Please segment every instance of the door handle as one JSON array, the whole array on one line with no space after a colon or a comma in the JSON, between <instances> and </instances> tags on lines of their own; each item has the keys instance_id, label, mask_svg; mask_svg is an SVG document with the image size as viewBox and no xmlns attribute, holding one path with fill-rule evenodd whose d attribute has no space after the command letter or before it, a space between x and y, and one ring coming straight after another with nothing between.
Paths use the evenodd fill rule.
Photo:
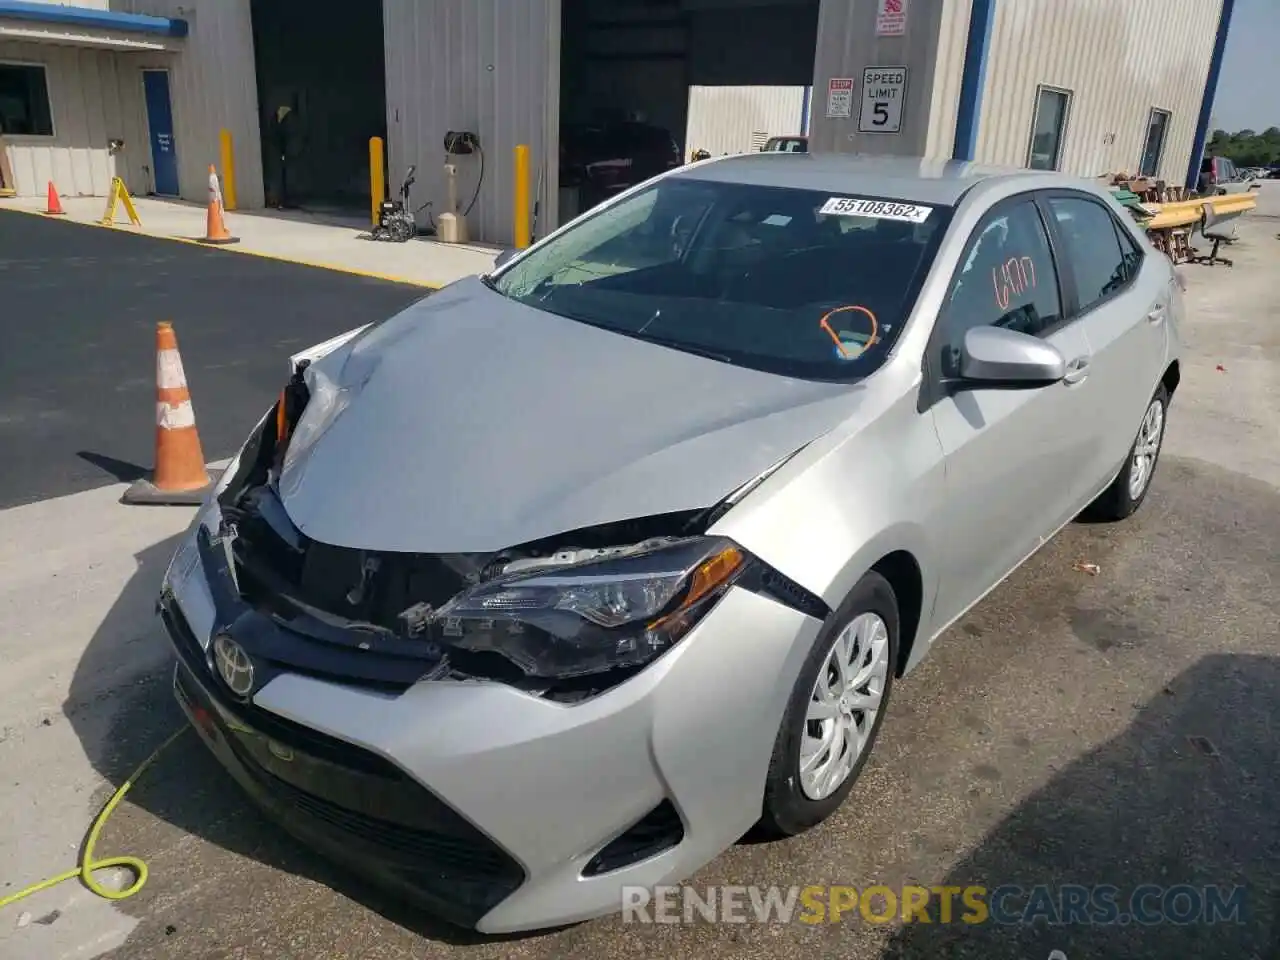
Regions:
<instances>
[{"instance_id":1,"label":"door handle","mask_svg":"<svg viewBox=\"0 0 1280 960\"><path fill-rule=\"evenodd\" d=\"M1164 321L1166 317L1166 309L1162 306L1158 306L1149 311L1146 316L1147 320L1154 324L1158 324Z\"/></svg>"},{"instance_id":2,"label":"door handle","mask_svg":"<svg viewBox=\"0 0 1280 960\"><path fill-rule=\"evenodd\" d=\"M1086 357L1078 357L1068 363L1063 379L1066 384L1070 385L1079 383L1086 379L1089 373L1089 359Z\"/></svg>"}]
</instances>

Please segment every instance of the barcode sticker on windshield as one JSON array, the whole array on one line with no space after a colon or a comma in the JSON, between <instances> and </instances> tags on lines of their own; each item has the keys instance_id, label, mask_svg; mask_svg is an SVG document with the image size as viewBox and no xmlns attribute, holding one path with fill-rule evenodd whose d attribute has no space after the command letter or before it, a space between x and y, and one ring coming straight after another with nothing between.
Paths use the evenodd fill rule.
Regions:
<instances>
[{"instance_id":1,"label":"barcode sticker on windshield","mask_svg":"<svg viewBox=\"0 0 1280 960\"><path fill-rule=\"evenodd\" d=\"M909 222L918 224L926 221L932 212L931 207L900 202L841 197L832 197L826 201L819 211L821 215L853 216Z\"/></svg>"}]
</instances>

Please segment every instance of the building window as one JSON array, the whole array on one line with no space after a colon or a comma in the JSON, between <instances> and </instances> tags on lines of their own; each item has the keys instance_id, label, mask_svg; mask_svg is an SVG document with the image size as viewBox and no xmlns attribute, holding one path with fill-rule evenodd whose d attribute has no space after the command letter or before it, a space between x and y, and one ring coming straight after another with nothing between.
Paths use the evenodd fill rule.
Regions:
<instances>
[{"instance_id":1,"label":"building window","mask_svg":"<svg viewBox=\"0 0 1280 960\"><path fill-rule=\"evenodd\" d=\"M1165 142L1167 129L1171 114L1167 111L1153 108L1150 113L1139 175L1145 177L1153 177L1157 176Z\"/></svg>"},{"instance_id":2,"label":"building window","mask_svg":"<svg viewBox=\"0 0 1280 960\"><path fill-rule=\"evenodd\" d=\"M1041 85L1037 87L1036 105L1031 139L1028 152L1027 167L1037 170L1058 170L1061 157L1062 143L1068 116L1071 95L1070 91Z\"/></svg>"},{"instance_id":3,"label":"building window","mask_svg":"<svg viewBox=\"0 0 1280 960\"><path fill-rule=\"evenodd\" d=\"M0 63L0 135L52 137L54 133L45 67L41 65Z\"/></svg>"}]
</instances>

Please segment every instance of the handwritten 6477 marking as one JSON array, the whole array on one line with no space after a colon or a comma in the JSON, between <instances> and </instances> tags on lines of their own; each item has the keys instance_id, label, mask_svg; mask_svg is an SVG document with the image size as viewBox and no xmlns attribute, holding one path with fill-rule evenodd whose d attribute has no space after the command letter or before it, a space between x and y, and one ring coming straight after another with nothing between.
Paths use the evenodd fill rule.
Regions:
<instances>
[{"instance_id":1,"label":"handwritten 6477 marking","mask_svg":"<svg viewBox=\"0 0 1280 960\"><path fill-rule=\"evenodd\" d=\"M995 290L996 301L1001 311L1007 310L1012 295L1020 296L1028 290L1036 288L1036 278L1033 260L1029 257L1012 257L1002 265L992 268L993 285Z\"/></svg>"}]
</instances>

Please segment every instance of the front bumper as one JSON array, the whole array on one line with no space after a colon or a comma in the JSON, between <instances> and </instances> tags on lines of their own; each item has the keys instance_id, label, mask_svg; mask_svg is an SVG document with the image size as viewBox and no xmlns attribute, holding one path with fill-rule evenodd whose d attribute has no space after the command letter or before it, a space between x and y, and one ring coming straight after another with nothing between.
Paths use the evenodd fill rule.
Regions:
<instances>
[{"instance_id":1,"label":"front bumper","mask_svg":"<svg viewBox=\"0 0 1280 960\"><path fill-rule=\"evenodd\" d=\"M207 552L200 562L174 565L166 582L161 611L181 660L175 680L179 700L216 755L253 798L303 841L451 922L487 933L515 932L575 922L620 910L623 886L651 886L686 877L735 842L758 819L767 769L792 683L821 626L819 621L761 595L734 587L679 645L628 682L585 702L565 706L492 682L424 681L399 694L288 672L275 672L247 703L238 703L209 666L209 637L228 620L218 610L217 572ZM631 836L662 808L677 812L681 833L642 858L600 874L587 867L611 842Z\"/></svg>"},{"instance_id":2,"label":"front bumper","mask_svg":"<svg viewBox=\"0 0 1280 960\"><path fill-rule=\"evenodd\" d=\"M184 658L174 669L174 695L210 750L256 803L291 834L318 851L454 924L470 927L523 883L524 873L517 863L445 805L384 760L256 710L250 721L211 691L215 686L192 670Z\"/></svg>"}]
</instances>

